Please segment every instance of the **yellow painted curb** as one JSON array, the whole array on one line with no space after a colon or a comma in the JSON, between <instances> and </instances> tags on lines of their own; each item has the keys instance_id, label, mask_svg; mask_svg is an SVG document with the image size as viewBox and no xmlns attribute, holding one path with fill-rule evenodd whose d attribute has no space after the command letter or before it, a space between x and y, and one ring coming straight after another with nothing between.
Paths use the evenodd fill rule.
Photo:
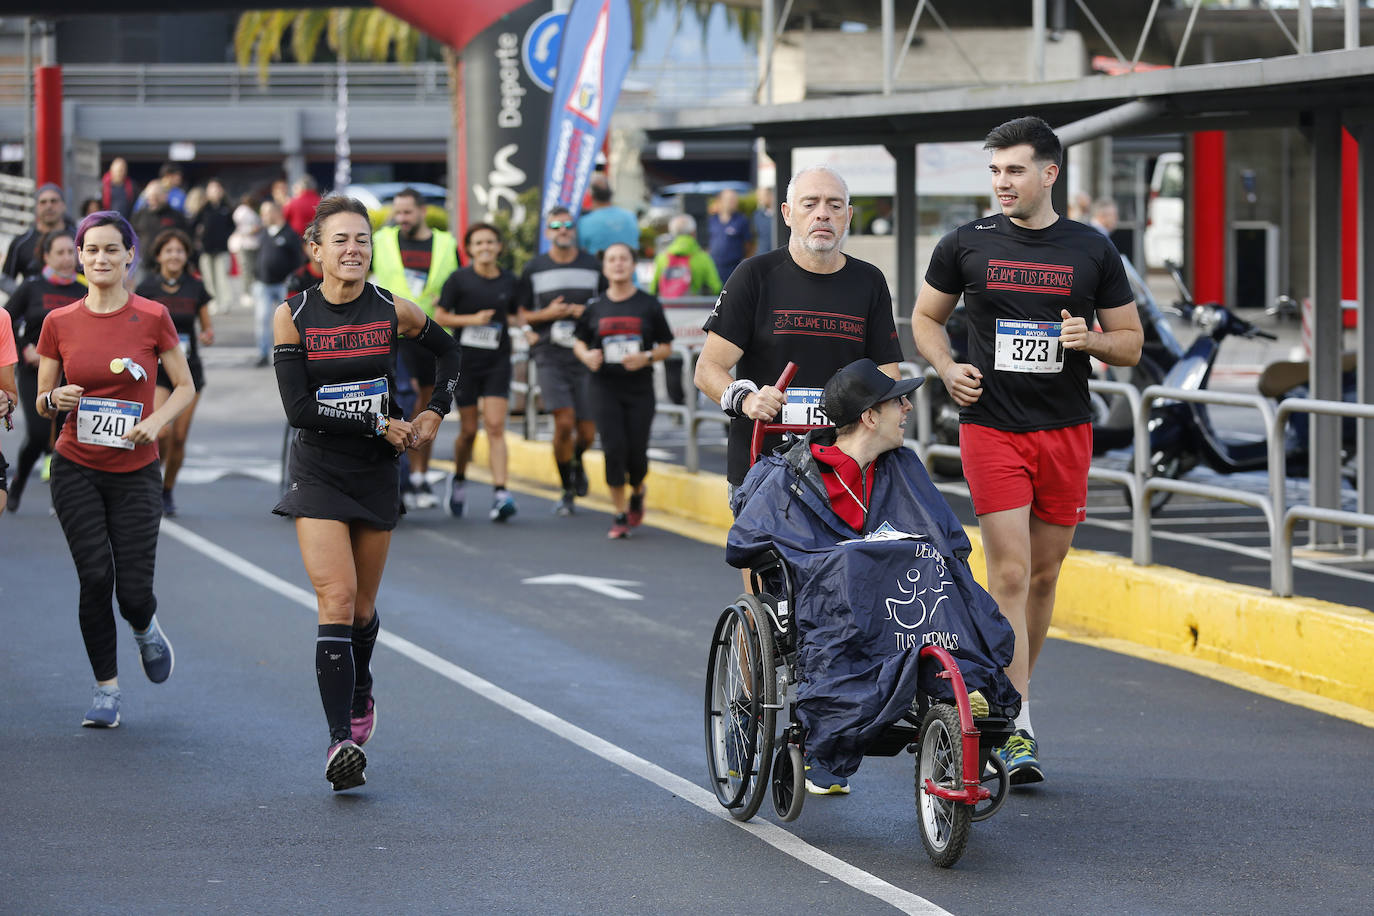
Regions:
<instances>
[{"instance_id":1,"label":"yellow painted curb","mask_svg":"<svg viewBox=\"0 0 1374 916\"><path fill-rule=\"evenodd\" d=\"M1215 665L1326 699L1315 705L1291 696L1283 698L1371 726L1374 702L1374 612L1308 598L1278 598L1261 589L1225 582L1161 566L1137 567L1127 558L1085 550L1072 550L1059 580L1054 624L1071 634L1124 641L1152 652L1161 651L1184 663L1195 660L1202 675L1216 678ZM648 483L650 508L655 519L669 514L688 521L681 534L720 544L732 521L726 501L726 481L720 474L692 474L675 465L652 462ZM555 489L560 486L549 442L534 442L507 434L510 476ZM602 454L594 449L583 456L593 495L607 499ZM978 529L967 529L975 549L970 563L982 582L985 566ZM479 433L472 464L486 466L486 439Z\"/></svg>"}]
</instances>

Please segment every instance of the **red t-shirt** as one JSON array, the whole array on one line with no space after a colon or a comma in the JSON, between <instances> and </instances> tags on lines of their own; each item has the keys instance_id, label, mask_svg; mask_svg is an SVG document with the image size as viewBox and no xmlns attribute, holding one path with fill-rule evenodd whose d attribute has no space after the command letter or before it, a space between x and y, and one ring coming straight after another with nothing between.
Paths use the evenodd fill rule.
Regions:
<instances>
[{"instance_id":1,"label":"red t-shirt","mask_svg":"<svg viewBox=\"0 0 1374 916\"><path fill-rule=\"evenodd\" d=\"M11 324L7 317L0 317L0 368L17 363L17 352Z\"/></svg>"},{"instance_id":2,"label":"red t-shirt","mask_svg":"<svg viewBox=\"0 0 1374 916\"><path fill-rule=\"evenodd\" d=\"M45 320L37 347L39 355L60 360L67 384L83 386L83 398L117 399L141 404L141 419L152 413L159 355L180 345L169 311L162 304L131 293L126 305L109 314L98 314L87 309L85 298L51 312ZM156 442L128 449L77 441L77 416L68 416L57 441L55 450L70 461L103 471L126 472L137 470L159 459ZM140 380L130 368L112 371L112 361L128 359L143 369Z\"/></svg>"}]
</instances>

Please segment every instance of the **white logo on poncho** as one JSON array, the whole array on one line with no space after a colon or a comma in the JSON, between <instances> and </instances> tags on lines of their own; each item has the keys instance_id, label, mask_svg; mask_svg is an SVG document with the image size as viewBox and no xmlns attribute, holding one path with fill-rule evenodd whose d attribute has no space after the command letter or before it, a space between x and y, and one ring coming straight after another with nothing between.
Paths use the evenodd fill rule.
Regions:
<instances>
[{"instance_id":1,"label":"white logo on poncho","mask_svg":"<svg viewBox=\"0 0 1374 916\"><path fill-rule=\"evenodd\" d=\"M947 564L934 546L927 543L920 543L915 546L915 559L933 561L933 574L928 564L921 564L910 569L898 579L896 586L903 598L885 598L887 617L905 629L915 629L934 621L934 617L941 603L948 600L948 595L943 594L948 577ZM918 612L920 616L913 622L907 622L902 616L909 618Z\"/></svg>"}]
</instances>

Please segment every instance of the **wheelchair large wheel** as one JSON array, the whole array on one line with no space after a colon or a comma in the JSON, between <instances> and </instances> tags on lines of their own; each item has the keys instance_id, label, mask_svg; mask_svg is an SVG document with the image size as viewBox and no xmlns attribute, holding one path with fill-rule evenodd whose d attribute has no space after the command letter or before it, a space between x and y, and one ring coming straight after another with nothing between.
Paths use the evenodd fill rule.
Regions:
<instances>
[{"instance_id":1,"label":"wheelchair large wheel","mask_svg":"<svg viewBox=\"0 0 1374 916\"><path fill-rule=\"evenodd\" d=\"M927 779L939 787L957 790L963 789L963 760L962 731L957 708L945 703L935 703L924 719L918 746L916 773L916 802L923 844L931 860L940 867L951 867L964 853L970 834L972 809L969 805L940 798L926 791Z\"/></svg>"},{"instance_id":2,"label":"wheelchair large wheel","mask_svg":"<svg viewBox=\"0 0 1374 916\"><path fill-rule=\"evenodd\" d=\"M709 654L705 698L705 735L710 781L720 803L737 819L745 822L754 816L768 791L778 705L771 623L758 601L747 594L724 611L716 627Z\"/></svg>"}]
</instances>

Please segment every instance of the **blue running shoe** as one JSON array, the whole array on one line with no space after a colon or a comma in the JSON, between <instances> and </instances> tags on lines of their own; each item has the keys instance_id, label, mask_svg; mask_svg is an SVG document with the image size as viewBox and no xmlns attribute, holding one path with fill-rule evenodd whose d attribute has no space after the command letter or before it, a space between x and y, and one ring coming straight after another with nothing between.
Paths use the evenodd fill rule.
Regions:
<instances>
[{"instance_id":1,"label":"blue running shoe","mask_svg":"<svg viewBox=\"0 0 1374 916\"><path fill-rule=\"evenodd\" d=\"M489 514L490 520L496 522L505 522L516 514L517 508L513 498L507 491L499 490L494 498L492 507Z\"/></svg>"},{"instance_id":2,"label":"blue running shoe","mask_svg":"<svg viewBox=\"0 0 1374 916\"><path fill-rule=\"evenodd\" d=\"M116 728L119 724L120 718L119 714L120 692L117 686L105 686L97 685L94 689L92 704L82 722L83 727L100 728Z\"/></svg>"},{"instance_id":3,"label":"blue running shoe","mask_svg":"<svg viewBox=\"0 0 1374 916\"><path fill-rule=\"evenodd\" d=\"M850 794L850 788L846 778L838 776L823 768L812 758L808 756L804 759L806 778L806 789L809 794L820 795Z\"/></svg>"},{"instance_id":4,"label":"blue running shoe","mask_svg":"<svg viewBox=\"0 0 1374 916\"><path fill-rule=\"evenodd\" d=\"M448 515L455 518L462 518L465 504L465 481L450 477L446 507Z\"/></svg>"},{"instance_id":5,"label":"blue running shoe","mask_svg":"<svg viewBox=\"0 0 1374 916\"><path fill-rule=\"evenodd\" d=\"M326 778L336 792L361 786L367 781L365 775L366 755L352 738L348 738L331 745L327 755Z\"/></svg>"},{"instance_id":6,"label":"blue running shoe","mask_svg":"<svg viewBox=\"0 0 1374 916\"><path fill-rule=\"evenodd\" d=\"M1037 758L1038 746L1036 739L1020 729L1002 746L995 751L1006 766L1009 774L1010 785L1026 785L1044 781L1044 774L1040 763Z\"/></svg>"},{"instance_id":7,"label":"blue running shoe","mask_svg":"<svg viewBox=\"0 0 1374 916\"><path fill-rule=\"evenodd\" d=\"M162 631L155 615L144 633L135 632L134 637L138 646L142 665L146 675L154 683L166 682L172 672L174 664L174 655L172 647Z\"/></svg>"}]
</instances>

